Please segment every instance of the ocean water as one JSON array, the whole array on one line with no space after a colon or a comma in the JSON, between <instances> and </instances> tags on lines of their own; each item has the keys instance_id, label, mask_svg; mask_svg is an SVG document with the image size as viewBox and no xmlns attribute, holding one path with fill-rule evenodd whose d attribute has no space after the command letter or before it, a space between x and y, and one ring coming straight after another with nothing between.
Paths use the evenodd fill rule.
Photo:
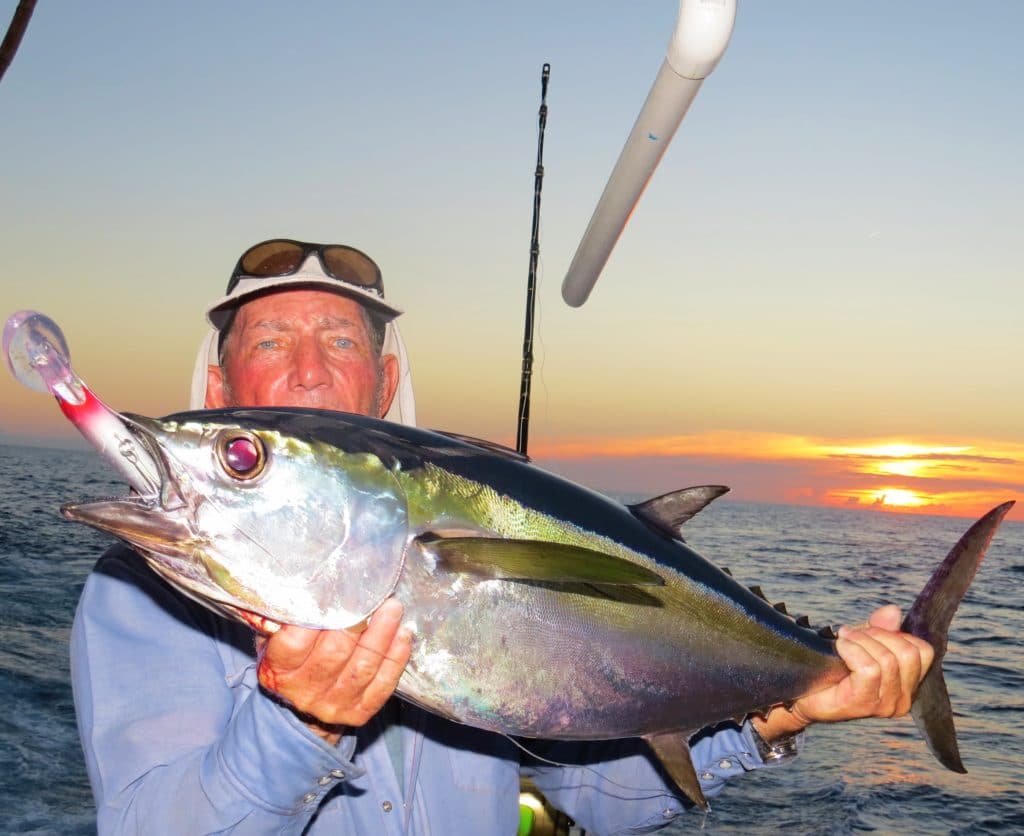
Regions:
<instances>
[{"instance_id":1,"label":"ocean water","mask_svg":"<svg viewBox=\"0 0 1024 836\"><path fill-rule=\"evenodd\" d=\"M910 717L812 727L802 756L784 769L760 770L733 781L715 801L703 824L704 834L841 834L867 832L882 834L939 834L1024 833L1024 525L1010 522L1002 525L954 620L944 667L966 776L947 771L931 756ZM957 518L887 514L872 512L718 502L687 524L688 542L706 557L729 567L739 581L760 584L771 601L785 600L790 613L806 613L814 624L860 623L877 606L895 602L906 611L938 563L973 521ZM666 832L691 832L698 814Z\"/></svg>"},{"instance_id":2,"label":"ocean water","mask_svg":"<svg viewBox=\"0 0 1024 836\"><path fill-rule=\"evenodd\" d=\"M956 619L945 666L967 776L947 772L932 759L910 719L867 721L811 729L802 756L784 769L757 771L731 782L707 816L694 812L662 832L720 834L844 834L848 833L925 834L1024 833L1024 524L1008 523L1002 527ZM69 681L67 640L76 602L88 571L110 540L88 528L62 521L57 508L65 501L123 494L123 485L92 452L0 446L0 705L0 833L95 833L92 803L77 735ZM687 525L689 544L746 583L760 584L773 601L784 600L792 613L806 613L815 624L861 621L874 607L888 602L909 605L937 563L970 523L963 519L890 515L864 511L746 504L721 499Z\"/></svg>"}]
</instances>

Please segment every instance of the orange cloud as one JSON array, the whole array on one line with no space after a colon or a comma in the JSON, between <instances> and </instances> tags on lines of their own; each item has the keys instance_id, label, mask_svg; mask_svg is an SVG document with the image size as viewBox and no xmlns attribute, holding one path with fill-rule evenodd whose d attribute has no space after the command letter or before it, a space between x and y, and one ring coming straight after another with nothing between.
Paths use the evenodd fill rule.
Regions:
<instances>
[{"instance_id":1,"label":"orange cloud","mask_svg":"<svg viewBox=\"0 0 1024 836\"><path fill-rule=\"evenodd\" d=\"M864 507L888 511L964 516L976 516L1009 499L1024 498L1024 444L987 440L828 439L784 434L716 431L698 434L637 438L595 438L537 443L531 451L532 458L551 468L608 490L655 492L709 479L713 482L732 480L736 498L803 504ZM1024 502L1010 517L1024 519ZM673 484L665 485L670 473L681 474ZM640 483L646 476L653 484L644 488Z\"/></svg>"}]
</instances>

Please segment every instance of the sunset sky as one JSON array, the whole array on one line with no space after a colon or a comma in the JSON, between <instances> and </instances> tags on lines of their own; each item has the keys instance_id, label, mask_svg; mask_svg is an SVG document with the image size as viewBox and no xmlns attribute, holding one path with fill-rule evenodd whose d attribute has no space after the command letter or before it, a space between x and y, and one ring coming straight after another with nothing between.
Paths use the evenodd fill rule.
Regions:
<instances>
[{"instance_id":1,"label":"sunset sky","mask_svg":"<svg viewBox=\"0 0 1024 836\"><path fill-rule=\"evenodd\" d=\"M1024 499L1024 116L1024 3L740 1L735 32L721 64L705 83L587 304L572 310L561 301L560 283L615 159L661 63L679 6L671 0L407 4L327 2L281 3L79 3L39 2L18 55L0 85L0 315L31 307L46 312L65 328L77 370L108 403L133 412L160 414L183 408L206 303L218 297L241 250L275 236L354 244L378 259L413 359L420 424L513 443L519 387L541 65L551 62L530 451L538 463L600 489L650 495L704 481L731 485L733 498L971 516L1007 499ZM0 373L0 442L70 443L76 434L49 400ZM0 25L6 26L17 2L0 0ZM1009 517L1024 520L1024 502Z\"/></svg>"}]
</instances>

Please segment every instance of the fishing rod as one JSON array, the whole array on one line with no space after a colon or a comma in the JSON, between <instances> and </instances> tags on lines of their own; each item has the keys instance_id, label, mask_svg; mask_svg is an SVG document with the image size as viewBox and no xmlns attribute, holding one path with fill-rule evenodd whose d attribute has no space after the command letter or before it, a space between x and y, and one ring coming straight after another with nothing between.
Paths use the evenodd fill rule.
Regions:
<instances>
[{"instance_id":1,"label":"fishing rod","mask_svg":"<svg viewBox=\"0 0 1024 836\"><path fill-rule=\"evenodd\" d=\"M20 0L6 34L0 46L0 80L4 75L5 71L13 60L26 30L37 0Z\"/></svg>"},{"instance_id":2,"label":"fishing rod","mask_svg":"<svg viewBox=\"0 0 1024 836\"><path fill-rule=\"evenodd\" d=\"M567 304L577 308L586 301L641 195L705 78L711 73L724 53L732 33L736 11L736 0L680 0L679 16L664 61L605 187L563 282L562 295Z\"/></svg>"},{"instance_id":3,"label":"fishing rod","mask_svg":"<svg viewBox=\"0 0 1024 836\"><path fill-rule=\"evenodd\" d=\"M533 353L533 337L537 263L539 252L539 227L541 194L543 178L543 145L547 114L546 95L550 71L550 63L545 63L542 67L537 159L535 174L532 227L527 288L527 297L520 398L519 403L516 450L523 455L527 454Z\"/></svg>"}]
</instances>

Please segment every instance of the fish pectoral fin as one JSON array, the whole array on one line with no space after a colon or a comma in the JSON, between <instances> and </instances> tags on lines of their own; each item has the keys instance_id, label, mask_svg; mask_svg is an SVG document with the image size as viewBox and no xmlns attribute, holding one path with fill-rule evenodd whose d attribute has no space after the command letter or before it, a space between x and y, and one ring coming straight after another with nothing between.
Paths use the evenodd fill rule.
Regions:
<instances>
[{"instance_id":1,"label":"fish pectoral fin","mask_svg":"<svg viewBox=\"0 0 1024 836\"><path fill-rule=\"evenodd\" d=\"M619 557L576 546L542 541L479 537L443 537L425 533L416 538L421 546L432 554L450 570L512 580L623 586L662 586L665 582L660 575L640 565Z\"/></svg>"},{"instance_id":2,"label":"fish pectoral fin","mask_svg":"<svg viewBox=\"0 0 1024 836\"><path fill-rule=\"evenodd\" d=\"M701 789L698 777L694 768L688 744L689 734L685 732L673 731L643 736L665 770L681 791L700 809L708 811L710 807Z\"/></svg>"},{"instance_id":3,"label":"fish pectoral fin","mask_svg":"<svg viewBox=\"0 0 1024 836\"><path fill-rule=\"evenodd\" d=\"M728 492L729 488L724 486L710 485L690 487L668 493L627 507L634 515L655 530L675 539L681 539L681 527L715 499Z\"/></svg>"}]
</instances>

